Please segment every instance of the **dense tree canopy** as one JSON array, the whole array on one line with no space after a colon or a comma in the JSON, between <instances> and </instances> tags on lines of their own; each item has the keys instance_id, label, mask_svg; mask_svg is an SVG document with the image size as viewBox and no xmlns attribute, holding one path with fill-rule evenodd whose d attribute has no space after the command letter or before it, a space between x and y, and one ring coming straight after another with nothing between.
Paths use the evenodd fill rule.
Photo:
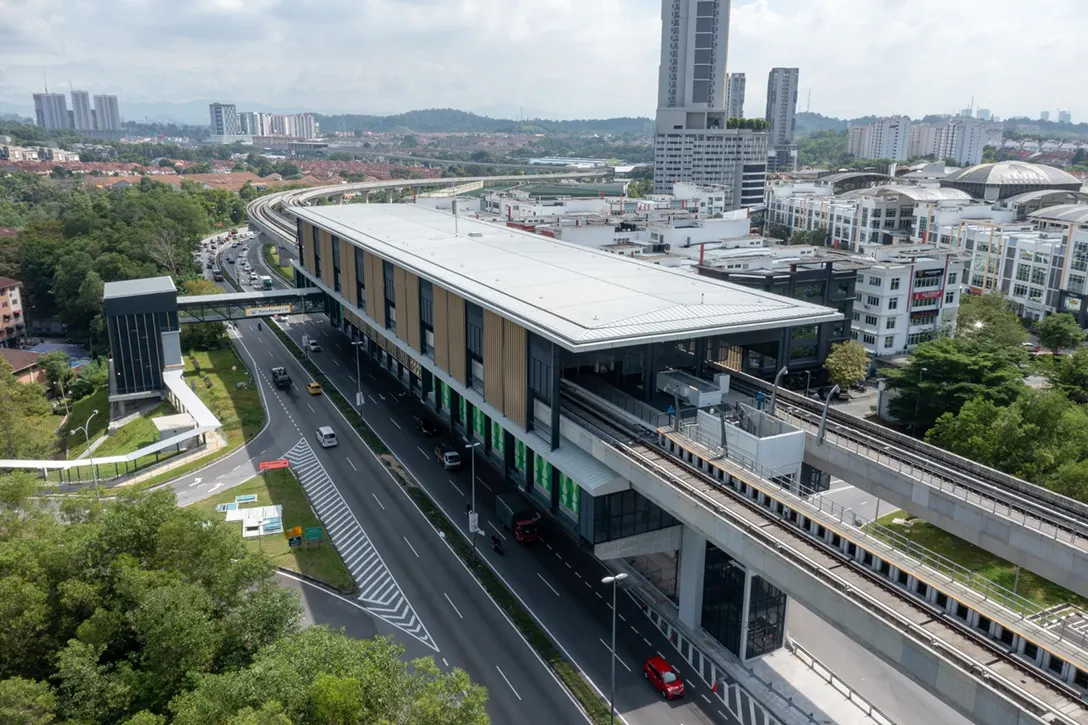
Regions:
<instances>
[{"instance_id":1,"label":"dense tree canopy","mask_svg":"<svg viewBox=\"0 0 1088 725\"><path fill-rule=\"evenodd\" d=\"M1024 388L1022 367L1026 361L1026 354L1018 348L1001 348L983 344L971 339L946 337L920 344L914 351L905 367L887 372L888 388L898 393L889 403L889 410L896 419L921 431L928 429L945 413L955 414L969 401L979 398L1000 405L1007 405L1017 398Z\"/></svg>"},{"instance_id":2,"label":"dense tree canopy","mask_svg":"<svg viewBox=\"0 0 1088 725\"><path fill-rule=\"evenodd\" d=\"M833 345L824 363L824 367L828 373L828 381L844 389L865 379L868 373L869 363L868 355L863 346L856 341L851 340L846 342Z\"/></svg>"},{"instance_id":3,"label":"dense tree canopy","mask_svg":"<svg viewBox=\"0 0 1088 725\"><path fill-rule=\"evenodd\" d=\"M0 614L0 718L5 723L63 723L67 725L253 723L324 725L328 723L433 723L453 725L484 725L486 692L459 670L443 675L429 658L404 663L403 650L388 640L356 641L322 628L300 630L301 609L296 593L276 585L270 561L246 548L236 530L195 510L178 508L170 491L129 497L104 506L83 500L65 502L60 516L41 510L27 498L37 487L32 475L0 478Z\"/></svg>"},{"instance_id":4,"label":"dense tree canopy","mask_svg":"<svg viewBox=\"0 0 1088 725\"><path fill-rule=\"evenodd\" d=\"M956 333L958 337L969 339L987 346L1004 347L1015 347L1028 340L1027 331L1019 318L1014 314L1012 302L1000 294L992 293L979 295L962 295L957 320Z\"/></svg>"},{"instance_id":5,"label":"dense tree canopy","mask_svg":"<svg viewBox=\"0 0 1088 725\"><path fill-rule=\"evenodd\" d=\"M123 189L106 190L75 187L30 174L14 173L0 176L0 225L22 227L20 233L0 250L0 274L22 279L36 318L56 316L67 324L72 337L87 339L93 352L104 349L105 340L102 322L102 287L105 282L162 274L172 275L180 282L197 274L192 258L200 239L219 225L237 223L245 218L244 202L235 194L224 190L212 190L186 182L179 191L145 177L137 185Z\"/></svg>"},{"instance_id":6,"label":"dense tree canopy","mask_svg":"<svg viewBox=\"0 0 1088 725\"><path fill-rule=\"evenodd\" d=\"M1068 313L1056 313L1048 316L1036 323L1035 331L1041 345L1055 353L1068 349L1080 346L1085 340L1085 334L1074 317Z\"/></svg>"}]
</instances>

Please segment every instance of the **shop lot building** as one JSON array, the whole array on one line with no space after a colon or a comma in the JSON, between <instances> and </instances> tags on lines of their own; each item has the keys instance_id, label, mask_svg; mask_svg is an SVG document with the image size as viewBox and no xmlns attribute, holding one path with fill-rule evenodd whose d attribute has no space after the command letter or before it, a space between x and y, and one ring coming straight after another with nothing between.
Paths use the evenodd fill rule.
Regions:
<instances>
[{"instance_id":1,"label":"shop lot building","mask_svg":"<svg viewBox=\"0 0 1088 725\"><path fill-rule=\"evenodd\" d=\"M360 350L376 359L461 435L480 441L481 455L604 558L657 556L673 569L665 593L676 601L686 625L705 628L738 655L754 655L780 646L785 632L785 595L659 506L609 465L592 431L574 423L570 395L588 396L639 418L667 424L669 406L683 393L693 405L722 400L727 381L721 362L739 361L750 348L766 355L785 328L808 328L843 319L837 310L670 269L497 225L408 205L349 205L298 209L296 285L322 288L330 320L361 343ZM799 453L791 475L803 476ZM759 622L740 624L744 613Z\"/></svg>"}]
</instances>

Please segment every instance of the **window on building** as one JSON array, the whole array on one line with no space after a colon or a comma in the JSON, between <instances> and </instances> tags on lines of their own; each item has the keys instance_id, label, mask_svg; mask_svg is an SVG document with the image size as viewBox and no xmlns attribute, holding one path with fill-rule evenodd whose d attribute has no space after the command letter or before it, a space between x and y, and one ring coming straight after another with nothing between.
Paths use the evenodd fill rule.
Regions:
<instances>
[{"instance_id":1,"label":"window on building","mask_svg":"<svg viewBox=\"0 0 1088 725\"><path fill-rule=\"evenodd\" d=\"M1027 293L1027 285L1023 284L1014 284L1013 286L1012 295L1015 297L1026 297Z\"/></svg>"},{"instance_id":2,"label":"window on building","mask_svg":"<svg viewBox=\"0 0 1088 725\"><path fill-rule=\"evenodd\" d=\"M1016 268L1015 276L1015 280L1027 282L1030 278L1031 274L1031 269L1029 265L1023 264L1018 264Z\"/></svg>"},{"instance_id":3,"label":"window on building","mask_svg":"<svg viewBox=\"0 0 1088 725\"><path fill-rule=\"evenodd\" d=\"M1043 295L1043 290L1039 288L1035 287L1031 287L1029 291L1029 299L1033 301L1038 301L1042 299Z\"/></svg>"},{"instance_id":4,"label":"window on building","mask_svg":"<svg viewBox=\"0 0 1088 725\"><path fill-rule=\"evenodd\" d=\"M891 349L894 345L894 336L888 336L884 338L884 343L883 345L884 349Z\"/></svg>"},{"instance_id":5,"label":"window on building","mask_svg":"<svg viewBox=\"0 0 1088 725\"><path fill-rule=\"evenodd\" d=\"M299 265L304 267L304 263L305 253L304 255L305 246L303 238L302 223L301 218L296 218L296 243L299 253Z\"/></svg>"},{"instance_id":6,"label":"window on building","mask_svg":"<svg viewBox=\"0 0 1088 725\"><path fill-rule=\"evenodd\" d=\"M899 298L893 297L888 300L888 310L894 310L898 308L898 304Z\"/></svg>"},{"instance_id":7,"label":"window on building","mask_svg":"<svg viewBox=\"0 0 1088 725\"><path fill-rule=\"evenodd\" d=\"M948 276L947 284L950 286L957 284L957 272L951 272Z\"/></svg>"},{"instance_id":8,"label":"window on building","mask_svg":"<svg viewBox=\"0 0 1088 725\"><path fill-rule=\"evenodd\" d=\"M420 323L423 334L423 351L425 355L433 358L434 353L433 332L434 317L433 300L433 286L431 282L421 278L419 282L420 308Z\"/></svg>"},{"instance_id":9,"label":"window on building","mask_svg":"<svg viewBox=\"0 0 1088 725\"><path fill-rule=\"evenodd\" d=\"M857 293L856 296L856 302L861 302L863 298L863 296L861 293Z\"/></svg>"},{"instance_id":10,"label":"window on building","mask_svg":"<svg viewBox=\"0 0 1088 725\"><path fill-rule=\"evenodd\" d=\"M890 280L889 289L894 291L900 289L901 278L897 277Z\"/></svg>"},{"instance_id":11,"label":"window on building","mask_svg":"<svg viewBox=\"0 0 1088 725\"><path fill-rule=\"evenodd\" d=\"M892 317L886 320L885 329L890 330L895 329L896 325L896 318Z\"/></svg>"},{"instance_id":12,"label":"window on building","mask_svg":"<svg viewBox=\"0 0 1088 725\"><path fill-rule=\"evenodd\" d=\"M915 278L914 287L917 290L922 289L935 288L940 286L942 279L940 275L934 275L930 276L920 276Z\"/></svg>"},{"instance_id":13,"label":"window on building","mask_svg":"<svg viewBox=\"0 0 1088 725\"><path fill-rule=\"evenodd\" d=\"M938 303L938 298L930 298L924 299L914 300L910 309L914 310L932 307L936 307Z\"/></svg>"},{"instance_id":14,"label":"window on building","mask_svg":"<svg viewBox=\"0 0 1088 725\"><path fill-rule=\"evenodd\" d=\"M396 316L395 302L394 265L388 261L383 260L383 277L385 316L386 329L396 329L395 324Z\"/></svg>"},{"instance_id":15,"label":"window on building","mask_svg":"<svg viewBox=\"0 0 1088 725\"><path fill-rule=\"evenodd\" d=\"M877 326L878 318L874 315L865 315L865 324L868 326Z\"/></svg>"},{"instance_id":16,"label":"window on building","mask_svg":"<svg viewBox=\"0 0 1088 725\"><path fill-rule=\"evenodd\" d=\"M356 283L356 296L358 304L358 308L366 313L365 282L364 253L361 248L357 247L354 250L355 275Z\"/></svg>"},{"instance_id":17,"label":"window on building","mask_svg":"<svg viewBox=\"0 0 1088 725\"><path fill-rule=\"evenodd\" d=\"M859 321L860 319L860 313L858 312L854 312L853 315L853 320L855 321Z\"/></svg>"},{"instance_id":18,"label":"window on building","mask_svg":"<svg viewBox=\"0 0 1088 725\"><path fill-rule=\"evenodd\" d=\"M871 286L880 287L882 283L882 278L874 276L869 276L869 283Z\"/></svg>"},{"instance_id":19,"label":"window on building","mask_svg":"<svg viewBox=\"0 0 1088 725\"><path fill-rule=\"evenodd\" d=\"M1031 273L1031 283L1034 285L1041 285L1046 286L1047 268L1033 267Z\"/></svg>"},{"instance_id":20,"label":"window on building","mask_svg":"<svg viewBox=\"0 0 1088 725\"><path fill-rule=\"evenodd\" d=\"M875 335L867 333L862 335L862 340L864 344L871 345L875 345L876 341Z\"/></svg>"},{"instance_id":21,"label":"window on building","mask_svg":"<svg viewBox=\"0 0 1088 725\"><path fill-rule=\"evenodd\" d=\"M340 256L340 241L339 237L335 235L331 237L332 258L334 273L334 291L338 293L341 291L341 279Z\"/></svg>"},{"instance_id":22,"label":"window on building","mask_svg":"<svg viewBox=\"0 0 1088 725\"><path fill-rule=\"evenodd\" d=\"M945 304L955 304L955 293L951 291L946 293L945 298Z\"/></svg>"},{"instance_id":23,"label":"window on building","mask_svg":"<svg viewBox=\"0 0 1088 725\"><path fill-rule=\"evenodd\" d=\"M873 306L880 306L880 301L879 297L872 295L868 295L866 299L866 304Z\"/></svg>"},{"instance_id":24,"label":"window on building","mask_svg":"<svg viewBox=\"0 0 1088 725\"><path fill-rule=\"evenodd\" d=\"M319 229L316 227L312 227L312 239L314 259L314 267L316 276L320 279L321 273L321 263L320 250Z\"/></svg>"}]
</instances>

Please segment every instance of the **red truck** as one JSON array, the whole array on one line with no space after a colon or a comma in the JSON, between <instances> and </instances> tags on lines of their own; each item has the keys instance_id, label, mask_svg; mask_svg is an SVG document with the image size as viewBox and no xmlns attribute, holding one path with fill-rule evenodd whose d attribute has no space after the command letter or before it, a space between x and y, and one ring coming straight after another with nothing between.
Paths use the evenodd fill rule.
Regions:
<instances>
[{"instance_id":1,"label":"red truck","mask_svg":"<svg viewBox=\"0 0 1088 725\"><path fill-rule=\"evenodd\" d=\"M530 543L539 540L536 525L540 518L540 514L526 509L521 497L514 492L496 495L496 512L503 527L513 533L515 539L520 543Z\"/></svg>"}]
</instances>

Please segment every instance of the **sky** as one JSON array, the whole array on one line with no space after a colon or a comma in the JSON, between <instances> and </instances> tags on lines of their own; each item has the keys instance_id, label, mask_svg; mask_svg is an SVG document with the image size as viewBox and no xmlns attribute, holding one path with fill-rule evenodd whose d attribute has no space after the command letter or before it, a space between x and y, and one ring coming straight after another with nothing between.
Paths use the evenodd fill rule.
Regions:
<instances>
[{"instance_id":1,"label":"sky","mask_svg":"<svg viewBox=\"0 0 1088 725\"><path fill-rule=\"evenodd\" d=\"M122 116L130 120L155 104L191 102L191 112L210 100L239 103L239 109L376 113L447 107L505 115L523 108L563 119L654 115L660 42L660 0L263 0L0 0L0 111L32 111L31 93L41 90L44 76L54 92L74 88L119 95ZM1003 117L1069 109L1075 121L1088 120L1088 95L1082 72L1088 57L1088 0L846 0L732 0L728 71L748 74L746 116L762 116L767 72L774 66L800 67L800 110L804 110L811 89L811 110L833 116L950 113L974 104Z\"/></svg>"}]
</instances>

